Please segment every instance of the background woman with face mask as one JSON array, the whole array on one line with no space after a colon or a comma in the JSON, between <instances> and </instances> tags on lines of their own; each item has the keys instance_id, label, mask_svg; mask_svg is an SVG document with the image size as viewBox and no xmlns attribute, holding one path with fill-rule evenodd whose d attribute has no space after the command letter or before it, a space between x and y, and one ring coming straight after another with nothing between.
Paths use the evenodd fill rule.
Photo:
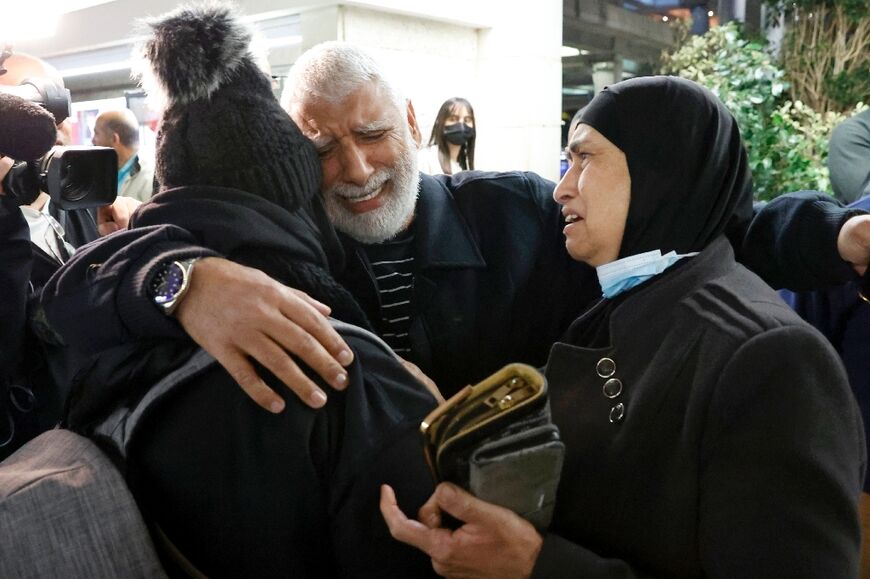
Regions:
<instances>
[{"instance_id":1,"label":"background woman with face mask","mask_svg":"<svg viewBox=\"0 0 870 579\"><path fill-rule=\"evenodd\" d=\"M430 174L446 174L451 175L463 170L474 170L474 154L476 137L474 112L470 103L465 98L455 97L444 102L439 111L434 124L428 146L420 151L419 168L422 172Z\"/></svg>"},{"instance_id":2,"label":"background woman with face mask","mask_svg":"<svg viewBox=\"0 0 870 579\"><path fill-rule=\"evenodd\" d=\"M736 262L727 236L729 229L752 216L752 189L746 154L734 118L711 92L683 78L647 77L616 83L598 94L584 112L569 142L571 166L553 193L564 214L566 249L572 258L596 267L603 294L552 347L546 368L553 422L559 427L566 451L552 525L543 535L514 512L480 500L453 485L441 483L413 522L400 513L388 488L383 489L381 508L394 536L427 552L441 576L482 578L573 577L845 578L858 576L860 532L857 505L866 459L861 418L837 354L820 334L797 317L765 282ZM455 531L440 527L445 512L465 523Z\"/></svg>"}]
</instances>

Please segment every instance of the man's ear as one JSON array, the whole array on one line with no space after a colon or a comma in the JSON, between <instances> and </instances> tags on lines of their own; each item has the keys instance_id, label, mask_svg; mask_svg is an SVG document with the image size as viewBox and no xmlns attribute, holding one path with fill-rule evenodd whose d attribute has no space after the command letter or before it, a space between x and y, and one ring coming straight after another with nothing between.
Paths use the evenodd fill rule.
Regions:
<instances>
[{"instance_id":1,"label":"man's ear","mask_svg":"<svg viewBox=\"0 0 870 579\"><path fill-rule=\"evenodd\" d=\"M418 148L421 146L422 138L417 121L413 105L410 99L407 99L407 119L410 131L413 138L416 143Z\"/></svg>"},{"instance_id":2,"label":"man's ear","mask_svg":"<svg viewBox=\"0 0 870 579\"><path fill-rule=\"evenodd\" d=\"M113 148L118 148L121 144L121 140L118 134L112 131L111 136L111 145L109 145Z\"/></svg>"}]
</instances>

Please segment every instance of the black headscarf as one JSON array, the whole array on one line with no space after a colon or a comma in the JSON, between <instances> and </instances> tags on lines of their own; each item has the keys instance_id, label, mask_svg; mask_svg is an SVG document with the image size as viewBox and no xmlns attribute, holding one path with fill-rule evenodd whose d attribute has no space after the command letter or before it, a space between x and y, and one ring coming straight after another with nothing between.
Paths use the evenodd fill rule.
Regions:
<instances>
[{"instance_id":1,"label":"black headscarf","mask_svg":"<svg viewBox=\"0 0 870 579\"><path fill-rule=\"evenodd\" d=\"M714 94L696 83L676 77L655 76L632 79L607 87L594 98L583 113L580 122L592 126L625 154L631 179L631 196L625 232L619 254L619 258L657 249L665 253L674 250L680 253L700 251L726 230L729 223L749 221L752 213L751 173L735 119Z\"/></svg>"}]
</instances>

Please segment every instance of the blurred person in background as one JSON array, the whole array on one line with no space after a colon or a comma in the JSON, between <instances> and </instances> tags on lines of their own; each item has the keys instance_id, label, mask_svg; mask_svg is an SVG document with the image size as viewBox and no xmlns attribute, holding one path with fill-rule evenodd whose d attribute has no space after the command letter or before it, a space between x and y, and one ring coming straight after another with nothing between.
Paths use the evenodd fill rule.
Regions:
<instances>
[{"instance_id":1,"label":"blurred person in background","mask_svg":"<svg viewBox=\"0 0 870 579\"><path fill-rule=\"evenodd\" d=\"M444 102L438 112L427 147L423 148L419 154L419 170L430 175L441 174L453 175L464 170L475 170L474 159L476 136L474 111L470 103L465 98L455 97Z\"/></svg>"},{"instance_id":2,"label":"blurred person in background","mask_svg":"<svg viewBox=\"0 0 870 579\"><path fill-rule=\"evenodd\" d=\"M59 418L66 391L66 377L73 372L61 355L64 349L40 339L43 335L34 319L33 302L48 279L80 246L98 238L101 231L109 232L126 226L130 214L138 202L122 197L95 213L87 209L63 210L55 204L47 193L41 191L32 202L22 205L5 194L0 184L0 408L0 460L33 437L53 426ZM42 60L26 54L13 54L4 61L5 74L0 75L0 85L16 86L30 78L48 78L63 86L63 80L58 71ZM0 155L0 183L13 165L13 159ZM57 129L55 143L61 144L65 137L63 122ZM57 356L58 363L51 369L46 362L47 355ZM15 136L16 127L1 126Z\"/></svg>"},{"instance_id":3,"label":"blurred person in background","mask_svg":"<svg viewBox=\"0 0 870 579\"><path fill-rule=\"evenodd\" d=\"M830 174L831 184L836 198L845 203L850 203L867 194L866 190L870 182L870 108L841 122L834 130L831 137L827 162Z\"/></svg>"},{"instance_id":4,"label":"blurred person in background","mask_svg":"<svg viewBox=\"0 0 870 579\"><path fill-rule=\"evenodd\" d=\"M150 163L139 156L140 143L138 118L128 108L102 112L96 119L92 141L95 146L111 147L116 151L118 158L118 195L130 197L144 202L151 198L154 188L153 168Z\"/></svg>"}]
</instances>

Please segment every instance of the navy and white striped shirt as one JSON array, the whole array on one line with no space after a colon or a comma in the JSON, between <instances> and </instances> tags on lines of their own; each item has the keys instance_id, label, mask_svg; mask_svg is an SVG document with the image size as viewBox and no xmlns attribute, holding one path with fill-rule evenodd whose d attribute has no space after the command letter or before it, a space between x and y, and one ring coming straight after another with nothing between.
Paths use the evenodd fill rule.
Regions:
<instances>
[{"instance_id":1,"label":"navy and white striped shirt","mask_svg":"<svg viewBox=\"0 0 870 579\"><path fill-rule=\"evenodd\" d=\"M375 277L375 282L379 293L381 306L379 319L373 321L381 338L399 355L412 361L409 332L413 308L414 269L413 234L410 230L393 240L379 244L365 246L365 250Z\"/></svg>"}]
</instances>

